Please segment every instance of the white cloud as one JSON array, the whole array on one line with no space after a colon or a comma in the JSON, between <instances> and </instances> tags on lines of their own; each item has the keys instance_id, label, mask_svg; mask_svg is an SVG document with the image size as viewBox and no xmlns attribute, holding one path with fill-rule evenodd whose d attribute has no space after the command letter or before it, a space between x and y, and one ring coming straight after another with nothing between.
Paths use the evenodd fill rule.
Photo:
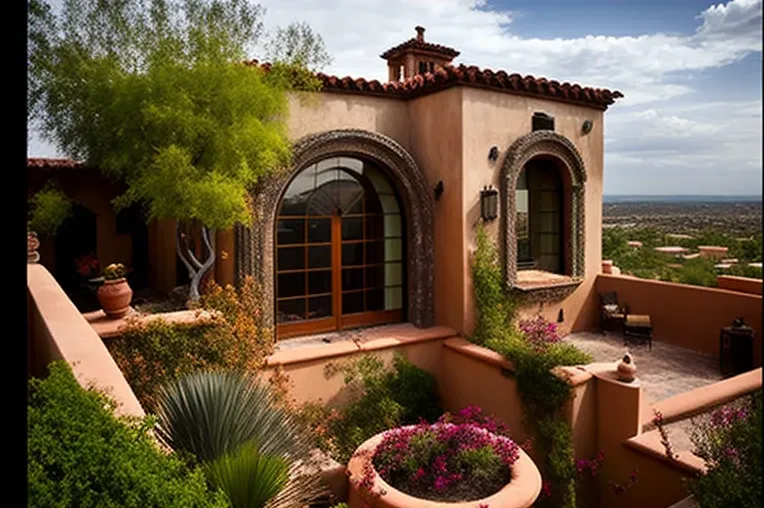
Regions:
<instances>
[{"instance_id":1,"label":"white cloud","mask_svg":"<svg viewBox=\"0 0 764 508\"><path fill-rule=\"evenodd\" d=\"M334 62L326 71L333 74L386 81L386 63L378 56L385 50L414 36L414 25L426 26L426 40L454 47L462 53L455 61L480 66L619 90L627 96L608 111L606 133L607 145L606 192L613 192L612 185L631 180L634 166L646 167L658 160L685 179L693 167L725 169L754 168L760 173L749 176L748 187L751 192L760 190L761 173L761 103L744 107L737 103L718 105L695 104L693 74L729 65L752 53L761 53L762 0L733 0L725 4L711 5L697 15L697 29L687 34L650 33L617 37L592 34L584 37L547 39L519 37L511 32L516 13L506 10L485 10L485 0L336 0L330 3L307 0L259 0L266 8L266 27L271 29L295 21L306 21L323 35ZM708 185L707 192L715 192L724 184L721 179L719 185ZM749 107L757 107L758 117L747 116Z\"/></svg>"}]
</instances>

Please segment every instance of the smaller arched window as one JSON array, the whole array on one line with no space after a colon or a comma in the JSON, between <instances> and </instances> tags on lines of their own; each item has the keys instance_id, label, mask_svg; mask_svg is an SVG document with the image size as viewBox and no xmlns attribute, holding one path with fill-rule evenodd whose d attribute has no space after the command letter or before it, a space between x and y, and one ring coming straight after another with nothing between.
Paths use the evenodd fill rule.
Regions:
<instances>
[{"instance_id":1,"label":"smaller arched window","mask_svg":"<svg viewBox=\"0 0 764 508\"><path fill-rule=\"evenodd\" d=\"M518 176L515 196L516 212L515 226L517 241L517 270L534 269L559 274L566 274L564 259L563 230L564 199L562 179L557 165L551 160L538 158L529 161Z\"/></svg>"},{"instance_id":2,"label":"smaller arched window","mask_svg":"<svg viewBox=\"0 0 764 508\"><path fill-rule=\"evenodd\" d=\"M279 206L276 237L276 293L278 333L280 337L402 320L404 267L403 222L398 199L392 185L381 170L369 162L347 157L334 157L310 166L298 174L289 185Z\"/></svg>"}]
</instances>

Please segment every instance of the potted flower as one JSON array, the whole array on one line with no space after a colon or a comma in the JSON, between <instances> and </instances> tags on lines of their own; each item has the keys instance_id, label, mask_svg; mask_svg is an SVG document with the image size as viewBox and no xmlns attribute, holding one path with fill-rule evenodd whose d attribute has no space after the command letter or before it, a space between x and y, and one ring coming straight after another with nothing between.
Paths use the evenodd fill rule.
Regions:
<instances>
[{"instance_id":1,"label":"potted flower","mask_svg":"<svg viewBox=\"0 0 764 508\"><path fill-rule=\"evenodd\" d=\"M101 271L99 262L91 253L77 258L75 260L76 270L78 274L89 281L98 277Z\"/></svg>"},{"instance_id":2,"label":"potted flower","mask_svg":"<svg viewBox=\"0 0 764 508\"><path fill-rule=\"evenodd\" d=\"M482 415L478 408L467 408L476 418L454 420L447 414L436 422L401 427L378 434L361 445L348 463L349 489L349 508L369 508L373 507L400 508L415 506L425 508L442 507L444 503L456 507L484 508L488 507L525 508L532 506L541 491L541 477L534 463L512 439L501 433L499 425Z\"/></svg>"},{"instance_id":3,"label":"potted flower","mask_svg":"<svg viewBox=\"0 0 764 508\"><path fill-rule=\"evenodd\" d=\"M128 313L130 309L130 304L133 293L125 278L126 270L123 264L118 263L109 265L103 270L103 274L104 283L98 288L97 295L99 301L106 314L110 317L116 318L121 317Z\"/></svg>"}]
</instances>

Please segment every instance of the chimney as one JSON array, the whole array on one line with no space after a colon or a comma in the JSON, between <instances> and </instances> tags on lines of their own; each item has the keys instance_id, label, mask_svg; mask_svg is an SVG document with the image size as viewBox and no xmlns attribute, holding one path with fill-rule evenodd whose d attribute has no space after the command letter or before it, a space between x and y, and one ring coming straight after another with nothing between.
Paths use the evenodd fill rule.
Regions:
<instances>
[{"instance_id":1,"label":"chimney","mask_svg":"<svg viewBox=\"0 0 764 508\"><path fill-rule=\"evenodd\" d=\"M424 42L424 36L425 28L421 26L416 26L415 29L417 33L417 34L416 38L417 42L422 43Z\"/></svg>"}]
</instances>

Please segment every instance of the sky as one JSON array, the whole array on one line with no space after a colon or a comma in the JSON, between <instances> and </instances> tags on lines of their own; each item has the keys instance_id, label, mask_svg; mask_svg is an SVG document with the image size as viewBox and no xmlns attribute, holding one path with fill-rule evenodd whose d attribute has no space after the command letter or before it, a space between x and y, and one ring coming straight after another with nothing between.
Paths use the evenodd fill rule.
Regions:
<instances>
[{"instance_id":1,"label":"sky","mask_svg":"<svg viewBox=\"0 0 764 508\"><path fill-rule=\"evenodd\" d=\"M306 21L322 35L333 61L325 73L386 81L387 65L379 56L385 50L414 36L414 26L423 25L427 41L451 46L461 52L453 63L471 65L620 91L625 94L605 114L604 194L609 195L639 194L762 195L762 0L734 0L716 5L706 0L349 0L262 0L267 30L296 21ZM62 156L33 132L28 147L28 156Z\"/></svg>"}]
</instances>

